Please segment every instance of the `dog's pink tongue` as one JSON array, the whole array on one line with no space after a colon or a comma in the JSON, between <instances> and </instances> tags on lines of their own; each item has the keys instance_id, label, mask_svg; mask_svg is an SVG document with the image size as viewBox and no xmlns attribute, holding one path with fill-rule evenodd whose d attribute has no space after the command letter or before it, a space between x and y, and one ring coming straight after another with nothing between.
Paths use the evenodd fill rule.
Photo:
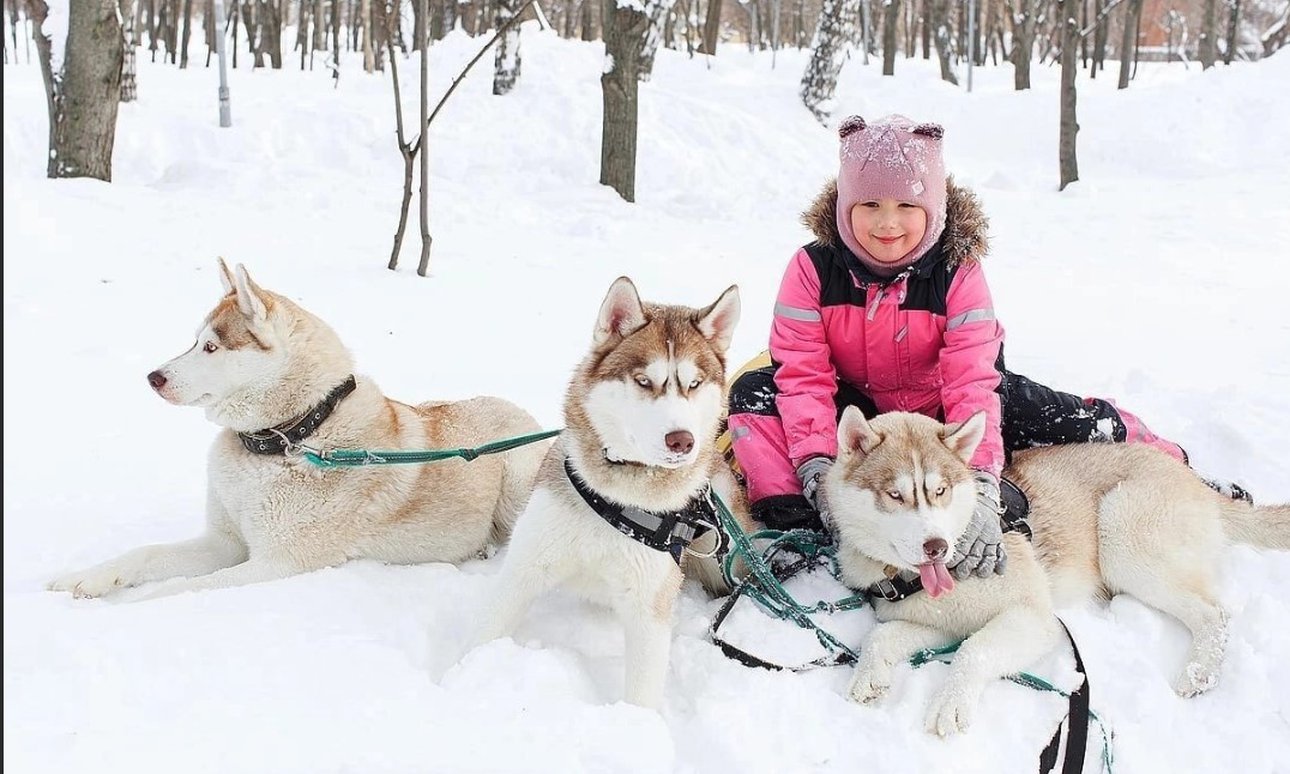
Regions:
<instances>
[{"instance_id":1,"label":"dog's pink tongue","mask_svg":"<svg viewBox=\"0 0 1290 774\"><path fill-rule=\"evenodd\" d=\"M953 590L954 586L954 581L943 562L929 562L919 566L920 578L924 589L933 599Z\"/></svg>"}]
</instances>

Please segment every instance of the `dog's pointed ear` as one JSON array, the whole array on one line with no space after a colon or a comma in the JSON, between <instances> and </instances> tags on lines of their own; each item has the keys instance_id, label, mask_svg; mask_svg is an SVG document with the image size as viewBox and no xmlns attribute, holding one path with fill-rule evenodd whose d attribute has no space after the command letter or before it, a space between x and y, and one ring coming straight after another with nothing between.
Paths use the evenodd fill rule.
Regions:
<instances>
[{"instance_id":1,"label":"dog's pointed ear","mask_svg":"<svg viewBox=\"0 0 1290 774\"><path fill-rule=\"evenodd\" d=\"M945 426L941 434L942 439L947 447L966 463L970 461L977 447L983 438L986 427L987 413L983 410L977 412L962 423Z\"/></svg>"},{"instance_id":2,"label":"dog's pointed ear","mask_svg":"<svg viewBox=\"0 0 1290 774\"><path fill-rule=\"evenodd\" d=\"M696 327L705 338L710 341L715 348L723 352L727 350L731 342L734 329L739 319L741 308L739 291L737 285L732 285L711 305L696 314Z\"/></svg>"},{"instance_id":3,"label":"dog's pointed ear","mask_svg":"<svg viewBox=\"0 0 1290 774\"><path fill-rule=\"evenodd\" d=\"M847 452L863 455L869 454L882 443L883 438L868 422L859 408L855 406L848 406L844 411L838 426L838 438L839 448Z\"/></svg>"},{"instance_id":4,"label":"dog's pointed ear","mask_svg":"<svg viewBox=\"0 0 1290 774\"><path fill-rule=\"evenodd\" d=\"M626 276L617 278L611 286L601 306L594 334L594 342L598 347L609 341L614 337L624 337L644 326L647 322L644 310L635 286Z\"/></svg>"},{"instance_id":5,"label":"dog's pointed ear","mask_svg":"<svg viewBox=\"0 0 1290 774\"><path fill-rule=\"evenodd\" d=\"M244 266L240 263L236 265L235 283L237 304L242 315L252 322L264 322L267 318L267 308L262 290L250 277Z\"/></svg>"},{"instance_id":6,"label":"dog's pointed ear","mask_svg":"<svg viewBox=\"0 0 1290 774\"><path fill-rule=\"evenodd\" d=\"M232 294L236 292L236 282L234 276L228 267L223 257L218 257L217 259L221 283L223 287L225 296Z\"/></svg>"}]
</instances>

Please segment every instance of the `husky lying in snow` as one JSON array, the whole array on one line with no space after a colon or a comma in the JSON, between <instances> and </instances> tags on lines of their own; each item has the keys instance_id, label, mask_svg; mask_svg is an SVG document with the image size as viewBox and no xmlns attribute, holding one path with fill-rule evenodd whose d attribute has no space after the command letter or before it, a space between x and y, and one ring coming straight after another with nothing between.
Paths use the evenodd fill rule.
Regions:
<instances>
[{"instance_id":1,"label":"husky lying in snow","mask_svg":"<svg viewBox=\"0 0 1290 774\"><path fill-rule=\"evenodd\" d=\"M354 375L353 359L330 326L284 297L258 287L240 264L233 276L221 259L219 266L225 295L204 320L193 347L148 375L149 384L170 404L203 407L209 420L223 427L209 453L206 533L188 542L142 547L98 566L56 579L49 588L91 598L147 582L178 578L156 588L154 596L273 580L362 557L397 563L457 561L473 557L489 543L504 542L527 499L546 445L533 445L471 462L452 460L423 465L318 469L288 453L299 442L320 448L411 449L472 447L494 439L537 431L537 423L520 408L496 398L408 405L386 398L371 379Z\"/></svg>"},{"instance_id":2,"label":"husky lying in snow","mask_svg":"<svg viewBox=\"0 0 1290 774\"><path fill-rule=\"evenodd\" d=\"M534 597L560 584L615 608L626 629L626 700L654 708L661 704L669 659L672 609L682 583L682 568L696 569L710 590L722 587L715 562L691 555L713 552L716 541L709 486L742 518L744 511L742 494L714 445L726 404L725 356L740 310L737 288L731 287L704 310L641 303L632 281L624 277L612 284L597 318L591 350L576 371L565 400L566 430L544 459L529 506L520 518L475 639L476 645L511 633ZM705 527L710 528L687 550L682 545Z\"/></svg>"},{"instance_id":3,"label":"husky lying in snow","mask_svg":"<svg viewBox=\"0 0 1290 774\"><path fill-rule=\"evenodd\" d=\"M1054 608L1124 592L1179 619L1192 633L1191 653L1173 685L1178 694L1191 697L1216 685L1226 641L1226 615L1217 602L1217 575L1221 550L1228 540L1290 551L1290 505L1256 507L1216 494L1182 463L1145 445L1085 444L1034 449L1018 453L1004 474L1028 493L1034 544L1016 531L1003 536L1010 561L1005 575L953 581L943 562L972 515L975 497L968 461L983 435L984 413L950 427L920 415L891 413L867 422L856 408L848 408L839 424L839 459L823 484L839 539L838 559L847 585L865 589L897 572L919 576L925 590L896 602L874 599L878 621L863 647L848 693L855 702L871 702L889 689L894 667L918 651L966 639L954 659L947 682L933 698L926 717L926 729L944 736L967 728L986 683L1021 670L1060 643Z\"/></svg>"}]
</instances>

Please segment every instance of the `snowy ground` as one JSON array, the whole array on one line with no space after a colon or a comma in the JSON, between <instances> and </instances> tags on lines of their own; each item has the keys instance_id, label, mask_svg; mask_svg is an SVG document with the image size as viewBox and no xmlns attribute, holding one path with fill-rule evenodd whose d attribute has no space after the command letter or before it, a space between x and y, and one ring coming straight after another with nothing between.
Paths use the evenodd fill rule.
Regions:
<instances>
[{"instance_id":1,"label":"snowy ground","mask_svg":"<svg viewBox=\"0 0 1290 774\"><path fill-rule=\"evenodd\" d=\"M945 742L921 731L924 702L945 675L939 664L902 675L884 706L859 708L844 700L846 669L798 675L752 671L725 659L703 636L716 602L688 587L678 613L667 706L662 716L621 703L622 639L609 614L561 594L541 600L517 633L451 665L496 560L405 568L359 563L274 583L124 606L44 592L47 579L142 544L191 537L202 528L204 453L215 431L197 411L169 407L146 387L146 372L189 346L194 328L219 295L214 256L245 262L259 280L328 319L388 394L409 401L493 393L513 399L555 427L565 381L588 341L597 305L613 277L630 274L646 298L701 305L737 281L745 301L735 360L762 348L782 267L807 236L795 217L834 168L836 141L794 99L803 54L752 55L732 46L711 62L663 52L642 99L637 205L626 205L598 181L601 48L524 30L524 75L513 95L493 98L486 67L461 88L432 131L432 278L415 277L416 244L409 244L399 273L385 271L401 180L388 81L348 63L337 90L324 71L232 72L234 128L217 129L216 72L140 64L140 102L121 107L112 183L44 180L47 122L36 68L4 67L4 763L12 772L857 771L1031 772L1062 703L1003 681L988 688L976 728ZM1013 369L1066 390L1114 397L1186 447L1198 468L1242 481L1261 501L1290 500L1283 439L1290 433L1290 328L1286 307L1290 151L1285 141L1290 58L1213 70L1145 65L1130 91L1115 91L1113 76L1080 81L1080 184L1057 193L1057 70L1038 66L1034 91L1012 92L1010 68L977 70L972 95L937 81L933 62L900 59L894 80L852 61L839 88L840 114L897 112L945 124L948 165L983 197L995 235L987 268ZM1223 559L1233 634L1222 682L1210 695L1184 702L1168 688L1186 647L1181 626L1131 599L1066 613L1093 678L1093 703L1116 730L1117 772L1290 772L1290 557L1232 548ZM455 36L432 50L437 94L473 52L470 39ZM788 645L798 634L743 615L734 628L755 648ZM1060 675L1068 660L1057 653L1033 671Z\"/></svg>"}]
</instances>

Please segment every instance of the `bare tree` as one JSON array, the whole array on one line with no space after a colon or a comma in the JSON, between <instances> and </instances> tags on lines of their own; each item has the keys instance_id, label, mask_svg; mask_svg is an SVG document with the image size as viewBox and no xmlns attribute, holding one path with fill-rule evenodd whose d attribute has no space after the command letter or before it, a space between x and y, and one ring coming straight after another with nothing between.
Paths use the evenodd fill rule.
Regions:
<instances>
[{"instance_id":1,"label":"bare tree","mask_svg":"<svg viewBox=\"0 0 1290 774\"><path fill-rule=\"evenodd\" d=\"M1224 65L1230 65L1238 45L1239 22L1241 6L1241 0L1227 0L1229 12L1226 44L1223 55Z\"/></svg>"},{"instance_id":2,"label":"bare tree","mask_svg":"<svg viewBox=\"0 0 1290 774\"><path fill-rule=\"evenodd\" d=\"M259 30L257 38L257 52L268 55L271 67L275 69L282 69L281 26L282 22L281 11L271 0L258 0L256 14Z\"/></svg>"},{"instance_id":3,"label":"bare tree","mask_svg":"<svg viewBox=\"0 0 1290 774\"><path fill-rule=\"evenodd\" d=\"M641 59L658 5L672 0L644 0L638 3L614 3L612 8L606 7L604 20L606 60L601 78L603 106L600 183L611 187L628 202L635 202L635 178L638 129L638 87Z\"/></svg>"},{"instance_id":4,"label":"bare tree","mask_svg":"<svg viewBox=\"0 0 1290 774\"><path fill-rule=\"evenodd\" d=\"M138 44L135 28L134 0L119 0L119 11L123 26L123 59L120 90L120 101L125 102L131 102L137 99L137 59L135 50Z\"/></svg>"},{"instance_id":5,"label":"bare tree","mask_svg":"<svg viewBox=\"0 0 1290 774\"><path fill-rule=\"evenodd\" d=\"M1212 68L1215 64L1217 59L1216 10L1216 0L1204 0L1201 30L1198 42L1198 57L1204 69Z\"/></svg>"},{"instance_id":6,"label":"bare tree","mask_svg":"<svg viewBox=\"0 0 1290 774\"><path fill-rule=\"evenodd\" d=\"M1014 86L1017 91L1031 88L1030 68L1037 26L1040 15L1040 0L1010 0L1008 5L1011 10L1013 45L1010 57L1014 66Z\"/></svg>"},{"instance_id":7,"label":"bare tree","mask_svg":"<svg viewBox=\"0 0 1290 774\"><path fill-rule=\"evenodd\" d=\"M700 50L707 55L716 55L720 26L720 22L723 0L709 0L703 30L703 38Z\"/></svg>"},{"instance_id":8,"label":"bare tree","mask_svg":"<svg viewBox=\"0 0 1290 774\"><path fill-rule=\"evenodd\" d=\"M500 38L496 46L494 66L493 95L504 95L513 89L521 73L520 36L520 28L518 23L513 25L509 23L516 14L514 8L515 0L497 0L495 8L495 28L499 30L504 28L508 31Z\"/></svg>"},{"instance_id":9,"label":"bare tree","mask_svg":"<svg viewBox=\"0 0 1290 774\"><path fill-rule=\"evenodd\" d=\"M429 128L452 94L483 55L520 17L535 0L525 0L512 17L476 54L458 75L433 109L426 115L428 103L428 46L423 46L421 65L421 108L420 131L416 137L409 141L405 139L401 94L398 83L397 58L394 54L392 36L385 35L385 43L389 50L396 116L396 134L400 152L404 162L405 175L400 215L388 267L391 271L396 269L403 239L412 192L413 174L418 154L421 159L421 206L422 250L418 274L425 276L428 266L430 239L428 231L428 159L426 145ZM422 29L414 32L420 40L425 33Z\"/></svg>"},{"instance_id":10,"label":"bare tree","mask_svg":"<svg viewBox=\"0 0 1290 774\"><path fill-rule=\"evenodd\" d=\"M50 10L44 0L28 0L28 15L34 24L33 33L45 88L49 125L49 154L47 174L50 178L89 177L110 181L123 58L123 39L116 0L77 0L59 12L68 13L67 32L59 61L55 61L53 40L41 29Z\"/></svg>"},{"instance_id":11,"label":"bare tree","mask_svg":"<svg viewBox=\"0 0 1290 774\"><path fill-rule=\"evenodd\" d=\"M958 84L951 61L953 54L953 37L950 27L948 0L934 0L932 7L932 22L936 50L942 79L954 85Z\"/></svg>"},{"instance_id":12,"label":"bare tree","mask_svg":"<svg viewBox=\"0 0 1290 774\"><path fill-rule=\"evenodd\" d=\"M1120 67L1118 83L1118 89L1124 89L1128 87L1131 75L1132 64L1136 62L1140 23L1143 0L1128 0L1125 11L1120 57Z\"/></svg>"},{"instance_id":13,"label":"bare tree","mask_svg":"<svg viewBox=\"0 0 1290 774\"><path fill-rule=\"evenodd\" d=\"M183 0L183 7L182 34L180 40L179 63L180 69L186 69L188 65L188 50L191 37L192 25L192 0Z\"/></svg>"},{"instance_id":14,"label":"bare tree","mask_svg":"<svg viewBox=\"0 0 1290 774\"><path fill-rule=\"evenodd\" d=\"M883 0L884 4L883 39L883 76L893 76L897 53L898 41L898 28L900 17L900 0Z\"/></svg>"},{"instance_id":15,"label":"bare tree","mask_svg":"<svg viewBox=\"0 0 1290 774\"><path fill-rule=\"evenodd\" d=\"M1059 152L1060 190L1079 179L1076 152L1076 136L1079 129L1076 114L1076 101L1077 51L1080 39L1080 31L1076 20L1079 0L1061 0L1060 10L1062 27L1061 64Z\"/></svg>"},{"instance_id":16,"label":"bare tree","mask_svg":"<svg viewBox=\"0 0 1290 774\"><path fill-rule=\"evenodd\" d=\"M1290 38L1290 1L1283 4L1279 17L1260 37L1264 57L1270 56L1284 46Z\"/></svg>"},{"instance_id":17,"label":"bare tree","mask_svg":"<svg viewBox=\"0 0 1290 774\"><path fill-rule=\"evenodd\" d=\"M804 104L821 123L825 122L832 109L832 102L836 89L836 82L846 58L849 45L855 40L859 14L859 0L824 0L814 39L814 51L800 85L799 94Z\"/></svg>"},{"instance_id":18,"label":"bare tree","mask_svg":"<svg viewBox=\"0 0 1290 774\"><path fill-rule=\"evenodd\" d=\"M673 0L655 1L650 7L649 16L649 26L641 53L638 74L639 79L644 83L650 79L663 28L664 21L674 4Z\"/></svg>"}]
</instances>

